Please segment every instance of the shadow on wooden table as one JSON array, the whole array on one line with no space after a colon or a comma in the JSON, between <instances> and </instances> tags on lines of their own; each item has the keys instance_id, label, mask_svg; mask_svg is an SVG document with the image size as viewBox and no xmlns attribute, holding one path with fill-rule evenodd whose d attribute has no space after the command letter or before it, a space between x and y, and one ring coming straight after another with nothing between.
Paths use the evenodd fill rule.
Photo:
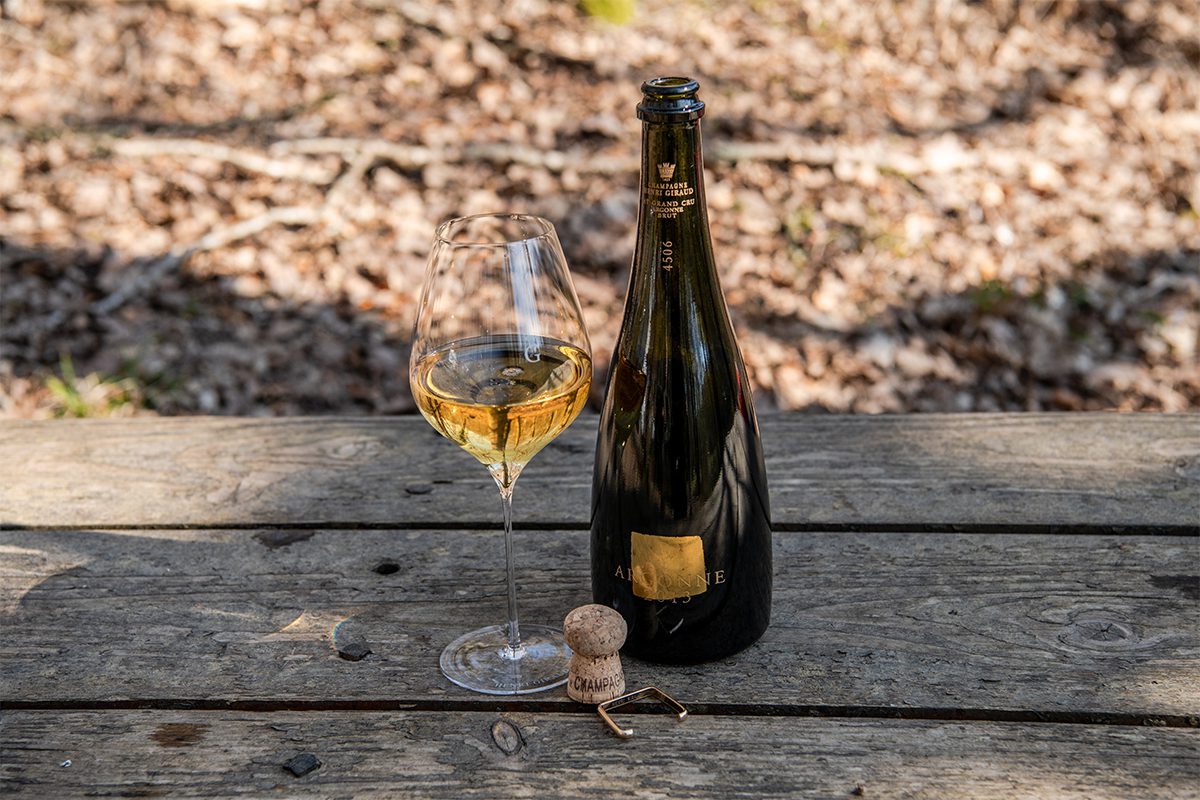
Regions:
<instances>
[{"instance_id":1,"label":"shadow on wooden table","mask_svg":"<svg viewBox=\"0 0 1200 800\"><path fill-rule=\"evenodd\" d=\"M289 701L328 699L332 704L445 694L447 687L436 666L440 648L464 631L504 619L503 541L499 531L341 530L9 530L0 530L0 549L6 568L4 605L0 609L12 670L6 669L9 699L33 702L117 703L131 698L174 705L226 703L289 707ZM523 620L558 625L566 609L588 602L586 562L576 543L541 532L517 532L516 543L529 562L519 583ZM355 645L363 645L372 652L359 664Z\"/></svg>"}]
</instances>

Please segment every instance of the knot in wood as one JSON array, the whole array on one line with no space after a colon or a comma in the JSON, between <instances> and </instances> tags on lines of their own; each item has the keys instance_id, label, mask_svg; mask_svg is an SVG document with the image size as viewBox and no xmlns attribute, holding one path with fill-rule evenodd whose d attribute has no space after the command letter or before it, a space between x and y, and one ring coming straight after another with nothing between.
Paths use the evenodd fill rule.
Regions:
<instances>
[{"instance_id":1,"label":"knot in wood","mask_svg":"<svg viewBox=\"0 0 1200 800\"><path fill-rule=\"evenodd\" d=\"M588 604L575 609L567 615L564 621L564 635L573 652L584 656L597 657L609 655L617 652L624 643L627 633L627 626L622 616L612 608L597 604Z\"/></svg>"},{"instance_id":2,"label":"knot in wood","mask_svg":"<svg viewBox=\"0 0 1200 800\"><path fill-rule=\"evenodd\" d=\"M1094 652L1104 652L1117 653L1143 649L1155 645L1156 639L1145 640L1136 626L1106 616L1089 614L1080 616L1070 621L1063 634L1059 636L1059 641L1069 646Z\"/></svg>"},{"instance_id":3,"label":"knot in wood","mask_svg":"<svg viewBox=\"0 0 1200 800\"><path fill-rule=\"evenodd\" d=\"M520 730L517 726L505 719L499 719L493 725L491 729L492 738L496 746L504 753L511 756L521 750L524 740Z\"/></svg>"}]
</instances>

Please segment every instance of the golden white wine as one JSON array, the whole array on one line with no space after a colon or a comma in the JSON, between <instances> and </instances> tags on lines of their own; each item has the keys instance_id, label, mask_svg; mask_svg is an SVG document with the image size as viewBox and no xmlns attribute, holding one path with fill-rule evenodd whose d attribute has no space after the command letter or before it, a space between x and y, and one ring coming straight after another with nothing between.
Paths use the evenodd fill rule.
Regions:
<instances>
[{"instance_id":1,"label":"golden white wine","mask_svg":"<svg viewBox=\"0 0 1200 800\"><path fill-rule=\"evenodd\" d=\"M578 415L587 399L592 373L591 359L584 351L572 345L545 337L485 336L453 341L422 357L413 368L412 391L421 412L438 431L462 447L489 468L502 485L510 485L533 455L560 434Z\"/></svg>"}]
</instances>

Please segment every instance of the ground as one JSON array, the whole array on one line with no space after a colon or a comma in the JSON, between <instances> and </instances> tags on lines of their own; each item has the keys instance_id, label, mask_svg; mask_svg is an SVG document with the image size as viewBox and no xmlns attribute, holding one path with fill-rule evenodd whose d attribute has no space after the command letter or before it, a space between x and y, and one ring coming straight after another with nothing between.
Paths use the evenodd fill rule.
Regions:
<instances>
[{"instance_id":1,"label":"ground","mask_svg":"<svg viewBox=\"0 0 1200 800\"><path fill-rule=\"evenodd\" d=\"M11 417L142 413L293 414L409 412L408 347L415 303L435 225L450 216L504 209L541 213L558 226L603 370L617 331L633 245L640 135L633 109L641 80L658 74L692 74L702 83L708 204L721 279L760 408L866 412L1085 409L1200 410L1200 4L1192 0L1008 0L899 2L848 0L502 2L183 0L160 3L0 0L0 414Z\"/></svg>"}]
</instances>

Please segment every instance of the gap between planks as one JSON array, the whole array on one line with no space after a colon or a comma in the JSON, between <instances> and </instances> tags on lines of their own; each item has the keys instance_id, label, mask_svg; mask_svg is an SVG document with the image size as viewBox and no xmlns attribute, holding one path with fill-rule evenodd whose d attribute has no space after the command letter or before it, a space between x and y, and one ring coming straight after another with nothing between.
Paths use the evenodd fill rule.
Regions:
<instances>
[{"instance_id":1,"label":"gap between planks","mask_svg":"<svg viewBox=\"0 0 1200 800\"><path fill-rule=\"evenodd\" d=\"M1163 536L1200 536L1200 525L1072 524L973 523L959 524L920 524L838 523L817 522L813 523L777 523L772 526L773 533L898 533L1094 535ZM181 523L33 525L0 523L0 531L21 531L98 530L125 531L158 530L181 531L227 530L246 531L296 530L344 531L409 530L443 530L496 532L503 529L496 521L419 521L365 522L332 520L319 522ZM514 531L585 531L590 529L589 525L573 521L532 521L515 523Z\"/></svg>"},{"instance_id":2,"label":"gap between planks","mask_svg":"<svg viewBox=\"0 0 1200 800\"><path fill-rule=\"evenodd\" d=\"M347 700L289 701L142 698L114 700L74 700L30 701L0 699L0 708L15 711L113 711L146 710L274 712L374 712L381 711L535 713L573 714L593 713L594 709L589 705L550 700L459 699L451 700ZM693 716L793 717L843 719L874 719L1036 723L1181 728L1200 728L1200 715L1083 711L1065 712L1012 709L995 709L799 704L688 703L688 713ZM621 713L652 713L650 704L623 708Z\"/></svg>"}]
</instances>

